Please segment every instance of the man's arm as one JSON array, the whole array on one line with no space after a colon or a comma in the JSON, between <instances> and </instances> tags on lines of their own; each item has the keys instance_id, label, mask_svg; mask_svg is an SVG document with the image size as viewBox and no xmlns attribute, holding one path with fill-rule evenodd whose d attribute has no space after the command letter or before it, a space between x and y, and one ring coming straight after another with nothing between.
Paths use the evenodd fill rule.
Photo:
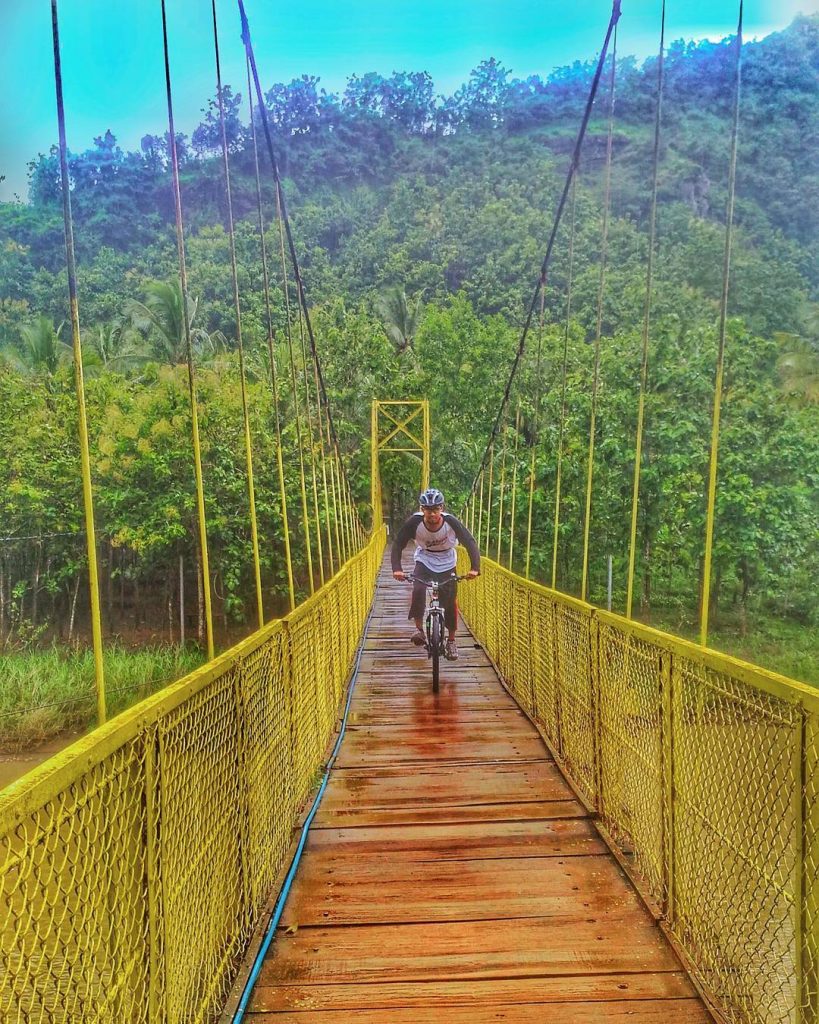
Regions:
<instances>
[{"instance_id":1,"label":"man's arm","mask_svg":"<svg viewBox=\"0 0 819 1024\"><path fill-rule=\"evenodd\" d=\"M414 538L418 525L422 518L421 514L414 514L407 519L395 536L391 549L391 563L393 572L400 572L402 569L401 561L403 549L410 540Z\"/></svg>"},{"instance_id":2,"label":"man's arm","mask_svg":"<svg viewBox=\"0 0 819 1024\"><path fill-rule=\"evenodd\" d=\"M446 520L452 527L455 532L459 542L465 546L469 555L471 564L471 568L473 572L479 572L481 556L477 542L469 530L458 518L451 514L447 513Z\"/></svg>"}]
</instances>

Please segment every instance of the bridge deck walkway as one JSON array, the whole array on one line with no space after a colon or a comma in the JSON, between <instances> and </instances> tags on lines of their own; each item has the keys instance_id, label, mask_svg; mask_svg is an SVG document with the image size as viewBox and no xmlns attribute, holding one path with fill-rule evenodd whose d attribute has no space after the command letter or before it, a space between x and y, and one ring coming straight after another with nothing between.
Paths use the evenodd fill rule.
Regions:
<instances>
[{"instance_id":1,"label":"bridge deck walkway","mask_svg":"<svg viewBox=\"0 0 819 1024\"><path fill-rule=\"evenodd\" d=\"M460 660L444 665L439 696L432 695L428 660L408 644L407 587L394 585L384 564L345 737L283 917L253 993L246 1020L254 1024L400 1024L411 1021L480 1024L486 1022L572 1024L699 1024L711 1019L676 956L601 839L536 732L501 685L487 657L462 624L459 631Z\"/></svg>"}]
</instances>

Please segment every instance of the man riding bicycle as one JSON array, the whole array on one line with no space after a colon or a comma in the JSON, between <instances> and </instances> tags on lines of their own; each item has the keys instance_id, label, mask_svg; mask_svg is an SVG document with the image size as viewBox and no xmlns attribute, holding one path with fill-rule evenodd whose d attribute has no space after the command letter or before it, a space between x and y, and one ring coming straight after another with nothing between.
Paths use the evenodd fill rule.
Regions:
<instances>
[{"instance_id":1,"label":"man riding bicycle","mask_svg":"<svg viewBox=\"0 0 819 1024\"><path fill-rule=\"evenodd\" d=\"M455 638L457 623L456 583L451 579L456 563L456 548L459 543L464 543L470 556L471 568L467 575L470 579L478 576L480 571L480 554L477 542L465 525L453 515L444 511L444 496L440 490L429 488L422 492L419 499L420 511L410 516L395 536L391 551L391 560L394 579L407 579L401 568L402 551L408 542L414 539L416 546L413 591L408 617L414 620L416 628L410 639L417 646L424 646L426 639L423 628L423 617L426 601L426 583L436 581L443 583L439 590L448 636L444 656L449 660L457 660L458 654Z\"/></svg>"}]
</instances>

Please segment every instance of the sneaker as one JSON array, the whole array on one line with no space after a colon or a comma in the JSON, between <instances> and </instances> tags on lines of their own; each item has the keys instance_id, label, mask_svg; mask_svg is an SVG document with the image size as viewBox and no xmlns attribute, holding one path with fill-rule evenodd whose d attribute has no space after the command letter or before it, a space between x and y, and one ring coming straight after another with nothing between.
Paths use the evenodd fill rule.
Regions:
<instances>
[{"instance_id":1,"label":"sneaker","mask_svg":"<svg viewBox=\"0 0 819 1024\"><path fill-rule=\"evenodd\" d=\"M458 660L458 650L454 639L451 638L446 641L445 655L446 659L452 661Z\"/></svg>"},{"instance_id":2,"label":"sneaker","mask_svg":"<svg viewBox=\"0 0 819 1024\"><path fill-rule=\"evenodd\" d=\"M426 645L426 638L424 632L420 629L416 629L413 633L410 639L413 644L419 647Z\"/></svg>"}]
</instances>

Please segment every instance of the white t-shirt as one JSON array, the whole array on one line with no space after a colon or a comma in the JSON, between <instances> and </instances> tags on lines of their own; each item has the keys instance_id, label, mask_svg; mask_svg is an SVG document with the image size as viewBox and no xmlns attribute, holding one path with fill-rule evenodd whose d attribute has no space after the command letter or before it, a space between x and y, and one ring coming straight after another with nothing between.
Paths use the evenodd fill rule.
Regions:
<instances>
[{"instance_id":1,"label":"white t-shirt","mask_svg":"<svg viewBox=\"0 0 819 1024\"><path fill-rule=\"evenodd\" d=\"M457 560L456 549L459 543L454 528L444 520L438 530L434 531L428 530L423 521L418 525L414 538L416 545L414 560L423 564L433 572L444 572L455 568Z\"/></svg>"}]
</instances>

